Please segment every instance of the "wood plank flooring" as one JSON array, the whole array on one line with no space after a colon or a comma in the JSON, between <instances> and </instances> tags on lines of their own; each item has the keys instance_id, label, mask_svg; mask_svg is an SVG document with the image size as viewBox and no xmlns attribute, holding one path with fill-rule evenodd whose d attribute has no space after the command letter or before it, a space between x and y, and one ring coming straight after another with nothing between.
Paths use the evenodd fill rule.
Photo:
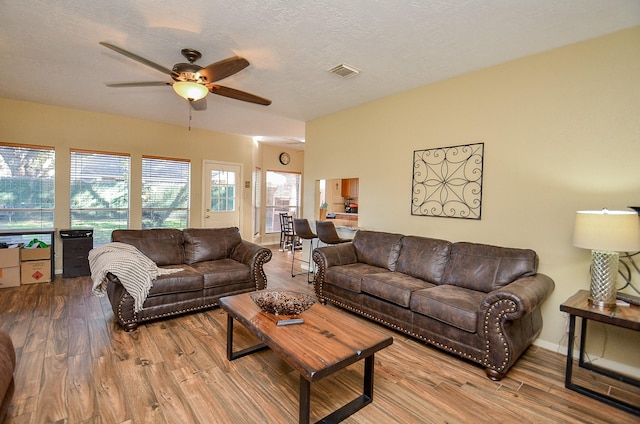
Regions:
<instances>
[{"instance_id":1,"label":"wood plank flooring","mask_svg":"<svg viewBox=\"0 0 640 424\"><path fill-rule=\"evenodd\" d=\"M91 295L89 277L62 279L59 275L54 282L0 290L0 327L11 335L17 352L16 391L5 424L44 423L295 423L298 416L298 373L268 349L229 363L226 358L226 315L219 308L142 325L136 333L127 334L115 323L108 300ZM639 423L640 418L564 388L564 355L533 346L501 382L489 381L481 368L385 328L395 339L393 345L376 354L374 402L343 422L365 424L406 423ZM358 363L312 385L311 420L317 420L357 396L362 388L363 363ZM281 287L307 292L313 291L305 275L290 278L290 254L273 247L274 259L265 266L270 288ZM576 369L575 377L584 384L617 394L634 404L640 404L640 390ZM252 345L256 340L237 324L235 346Z\"/></svg>"}]
</instances>

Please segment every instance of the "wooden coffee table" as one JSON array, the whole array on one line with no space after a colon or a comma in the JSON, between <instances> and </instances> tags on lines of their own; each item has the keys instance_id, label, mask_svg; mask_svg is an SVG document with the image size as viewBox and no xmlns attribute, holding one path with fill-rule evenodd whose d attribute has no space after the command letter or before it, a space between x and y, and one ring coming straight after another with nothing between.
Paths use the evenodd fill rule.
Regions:
<instances>
[{"instance_id":1,"label":"wooden coffee table","mask_svg":"<svg viewBox=\"0 0 640 424\"><path fill-rule=\"evenodd\" d=\"M309 423L311 383L328 376L362 359L365 361L363 394L319 421L325 423L338 423L373 401L374 353L394 343L392 338L362 320L324 305L317 303L299 316L305 320L303 324L277 326L277 320L291 317L274 315L262 311L252 300L249 293L220 298L220 307L228 313L227 346L227 356L230 361L267 347L278 353L282 358L300 373L299 423ZM263 343L235 352L233 350L233 320L237 320L260 339Z\"/></svg>"}]
</instances>

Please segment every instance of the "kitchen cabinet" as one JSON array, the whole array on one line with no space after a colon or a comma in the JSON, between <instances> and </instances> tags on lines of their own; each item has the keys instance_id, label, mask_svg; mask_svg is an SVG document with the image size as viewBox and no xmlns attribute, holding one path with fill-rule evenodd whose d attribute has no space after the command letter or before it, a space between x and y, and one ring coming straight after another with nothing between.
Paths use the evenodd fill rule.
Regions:
<instances>
[{"instance_id":1,"label":"kitchen cabinet","mask_svg":"<svg viewBox=\"0 0 640 424\"><path fill-rule=\"evenodd\" d=\"M359 192L359 178L351 178L349 179L342 179L342 186L341 191L342 197L347 198L358 198Z\"/></svg>"}]
</instances>

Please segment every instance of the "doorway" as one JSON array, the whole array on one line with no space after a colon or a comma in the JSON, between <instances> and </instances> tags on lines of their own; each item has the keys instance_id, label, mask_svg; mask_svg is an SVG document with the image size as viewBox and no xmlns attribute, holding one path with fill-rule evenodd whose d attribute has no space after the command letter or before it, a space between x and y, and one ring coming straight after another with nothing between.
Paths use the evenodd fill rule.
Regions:
<instances>
[{"instance_id":1,"label":"doorway","mask_svg":"<svg viewBox=\"0 0 640 424\"><path fill-rule=\"evenodd\" d=\"M242 199L240 181L242 166L239 164L215 162L205 160L203 167L203 205L204 209L203 218L203 227L213 228L234 227L240 228L241 204Z\"/></svg>"}]
</instances>

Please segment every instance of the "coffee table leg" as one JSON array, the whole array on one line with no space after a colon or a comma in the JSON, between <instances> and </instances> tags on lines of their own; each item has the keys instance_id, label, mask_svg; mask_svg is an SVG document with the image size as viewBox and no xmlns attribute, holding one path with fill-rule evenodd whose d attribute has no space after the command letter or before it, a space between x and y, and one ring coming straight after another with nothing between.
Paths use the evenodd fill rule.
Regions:
<instances>
[{"instance_id":1,"label":"coffee table leg","mask_svg":"<svg viewBox=\"0 0 640 424\"><path fill-rule=\"evenodd\" d=\"M302 376L300 376L299 397L299 424L309 424L310 416L310 405L311 383Z\"/></svg>"},{"instance_id":2,"label":"coffee table leg","mask_svg":"<svg viewBox=\"0 0 640 424\"><path fill-rule=\"evenodd\" d=\"M231 361L263 349L269 347L265 344L261 343L239 351L237 352L233 352L233 328L234 318L228 314L227 317L227 357L229 361Z\"/></svg>"},{"instance_id":3,"label":"coffee table leg","mask_svg":"<svg viewBox=\"0 0 640 424\"><path fill-rule=\"evenodd\" d=\"M317 422L326 424L333 423L339 423L365 406L372 402L373 398L374 370L374 356L373 354L363 359L365 362L363 388L363 394ZM303 392L302 379L301 377L300 396L301 403L300 404L300 421L302 424ZM306 405L307 410L309 409L309 402L308 398L309 394L307 394ZM308 417L309 413L307 412L307 421L303 421L308 424Z\"/></svg>"},{"instance_id":4,"label":"coffee table leg","mask_svg":"<svg viewBox=\"0 0 640 424\"><path fill-rule=\"evenodd\" d=\"M363 397L368 399L368 403L372 402L373 398L374 376L374 356L373 354L365 359L364 379L363 388Z\"/></svg>"}]
</instances>

